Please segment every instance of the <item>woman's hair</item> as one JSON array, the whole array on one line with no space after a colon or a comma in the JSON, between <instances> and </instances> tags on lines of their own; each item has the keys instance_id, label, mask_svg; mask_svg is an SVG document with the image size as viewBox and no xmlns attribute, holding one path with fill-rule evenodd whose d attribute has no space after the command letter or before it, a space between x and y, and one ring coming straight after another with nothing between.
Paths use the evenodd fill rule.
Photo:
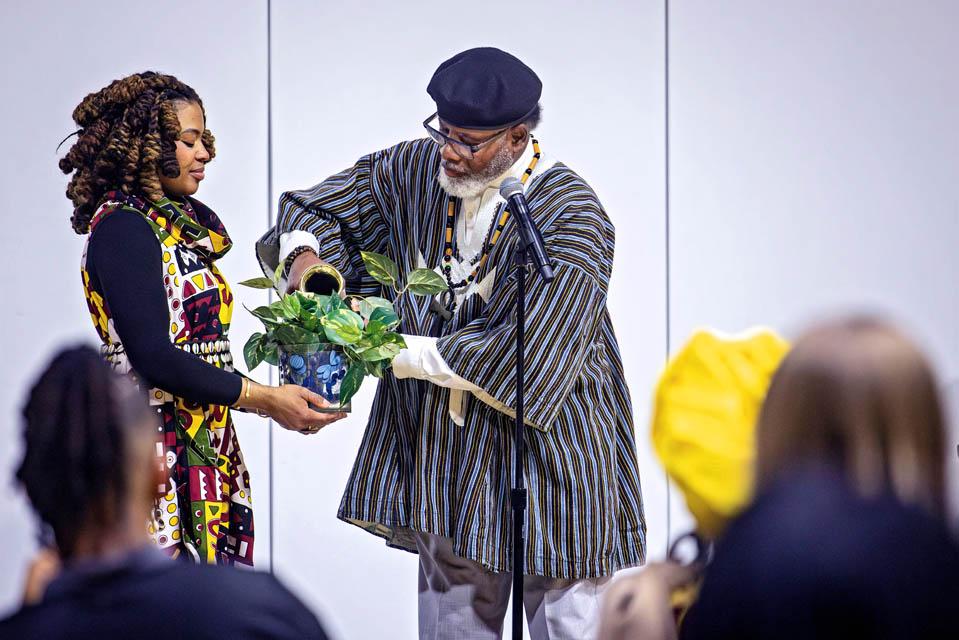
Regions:
<instances>
[{"instance_id":1,"label":"woman's hair","mask_svg":"<svg viewBox=\"0 0 959 640\"><path fill-rule=\"evenodd\" d=\"M760 416L757 431L757 484L761 490L782 476L783 472L806 463L825 463L837 467L854 487L867 496L888 490L907 503L920 504L941 515L945 508L944 452L945 440L943 411L934 375L923 355L907 338L890 326L871 318L855 318L824 325L807 333L795 345L774 376Z\"/></svg>"},{"instance_id":2,"label":"woman's hair","mask_svg":"<svg viewBox=\"0 0 959 640\"><path fill-rule=\"evenodd\" d=\"M77 347L60 352L33 386L23 409L25 450L23 459L16 473L41 521L51 529L59 552L65 558L72 554L77 535L91 517L107 523L118 516L127 492L128 448L135 429L144 427L153 415L143 394L126 378L114 372L96 351L88 347Z\"/></svg>"},{"instance_id":3,"label":"woman's hair","mask_svg":"<svg viewBox=\"0 0 959 640\"><path fill-rule=\"evenodd\" d=\"M58 163L65 175L75 171L65 193L75 206L71 222L78 235L88 232L90 220L103 194L116 188L126 193L139 192L155 202L163 197L159 176L177 177L180 169L175 156L175 143L181 133L176 106L183 103L196 103L202 108L202 102L194 90L174 77L146 71L116 80L106 87L87 96L73 111L73 119L80 128L77 141ZM202 141L212 159L215 155L214 138L209 129L202 132Z\"/></svg>"}]
</instances>

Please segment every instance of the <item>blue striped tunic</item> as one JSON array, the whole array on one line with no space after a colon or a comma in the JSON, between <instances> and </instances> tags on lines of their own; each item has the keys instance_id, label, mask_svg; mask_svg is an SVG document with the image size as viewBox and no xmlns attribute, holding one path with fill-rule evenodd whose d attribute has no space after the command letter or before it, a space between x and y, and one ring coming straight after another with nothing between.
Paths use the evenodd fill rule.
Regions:
<instances>
[{"instance_id":1,"label":"blue striped tunic","mask_svg":"<svg viewBox=\"0 0 959 640\"><path fill-rule=\"evenodd\" d=\"M618 346L605 302L613 260L614 228L595 194L582 178L559 162L528 182L527 198L555 268L556 278L549 286L530 276L527 303L526 456L525 467L529 492L527 573L564 579L601 576L644 562L646 532L630 402ZM337 516L386 539L389 545L414 551L413 530L448 537L456 554L480 563L492 571L509 571L511 520L509 499L512 473L513 419L471 395L467 401L464 426L455 425L448 413L450 390L422 381L388 376L379 383L366 430ZM306 190L282 194L277 222L258 247L266 269L275 267L278 235L290 230L308 230L319 239L320 255L343 272L351 293L396 298L366 274L359 251L386 253L406 272L416 268L420 254L431 267L441 264L449 196L439 187L439 149L431 140L416 140L368 155L351 167ZM488 393L502 407L514 408L514 300L516 285L510 258L516 231L512 217L477 278L479 282L496 266L494 286L487 302L475 295L467 299L448 323L430 311L428 298L406 295L395 301L404 333L438 337L438 349L451 369Z\"/></svg>"}]
</instances>

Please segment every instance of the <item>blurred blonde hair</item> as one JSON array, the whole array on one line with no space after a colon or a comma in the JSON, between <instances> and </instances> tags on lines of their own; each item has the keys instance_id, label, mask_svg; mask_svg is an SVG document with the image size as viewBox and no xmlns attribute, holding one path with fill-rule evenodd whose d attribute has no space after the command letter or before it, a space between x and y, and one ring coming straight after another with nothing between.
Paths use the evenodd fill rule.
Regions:
<instances>
[{"instance_id":1,"label":"blurred blonde hair","mask_svg":"<svg viewBox=\"0 0 959 640\"><path fill-rule=\"evenodd\" d=\"M757 430L756 487L761 490L781 477L784 471L802 464L822 462L836 466L859 492L868 496L889 490L906 503L918 504L941 516L945 508L944 451L945 441L942 405L930 365L912 342L895 328L874 318L858 317L825 324L807 332L797 341L774 376L760 414Z\"/></svg>"}]
</instances>

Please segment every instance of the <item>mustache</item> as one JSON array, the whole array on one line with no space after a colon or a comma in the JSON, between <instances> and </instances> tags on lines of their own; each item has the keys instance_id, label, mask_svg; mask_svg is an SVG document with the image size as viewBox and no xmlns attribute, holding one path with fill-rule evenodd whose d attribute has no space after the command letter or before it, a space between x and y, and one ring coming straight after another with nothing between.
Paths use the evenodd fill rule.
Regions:
<instances>
[{"instance_id":1,"label":"mustache","mask_svg":"<svg viewBox=\"0 0 959 640\"><path fill-rule=\"evenodd\" d=\"M463 175L464 176L469 175L469 171L445 160L441 161L441 168L448 169L452 171Z\"/></svg>"}]
</instances>

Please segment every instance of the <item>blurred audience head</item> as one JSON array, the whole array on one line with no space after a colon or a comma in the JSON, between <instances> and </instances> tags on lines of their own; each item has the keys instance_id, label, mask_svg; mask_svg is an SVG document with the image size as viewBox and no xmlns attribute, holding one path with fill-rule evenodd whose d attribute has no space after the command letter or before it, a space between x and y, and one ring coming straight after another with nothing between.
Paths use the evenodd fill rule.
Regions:
<instances>
[{"instance_id":1,"label":"blurred audience head","mask_svg":"<svg viewBox=\"0 0 959 640\"><path fill-rule=\"evenodd\" d=\"M773 375L789 349L789 344L771 329L756 327L732 336L708 329L697 330L672 356L657 385L651 423L651 436L655 450L664 468L680 491L696 523L697 535L708 540L716 539L725 527L749 502L752 496L756 421Z\"/></svg>"},{"instance_id":2,"label":"blurred audience head","mask_svg":"<svg viewBox=\"0 0 959 640\"><path fill-rule=\"evenodd\" d=\"M162 480L161 468L155 452L156 414L150 410L145 397L128 379L113 372L96 351L88 347L78 347L61 351L33 384L23 409L24 456L16 474L41 522L47 544L55 547L65 560L79 554L98 553L96 539L110 545L112 539L103 532L119 529L131 522L140 530L144 530L149 507L156 495L158 480Z\"/></svg>"},{"instance_id":3,"label":"blurred audience head","mask_svg":"<svg viewBox=\"0 0 959 640\"><path fill-rule=\"evenodd\" d=\"M890 491L905 503L920 505L939 515L944 512L944 417L933 371L919 349L897 329L874 318L860 317L826 323L805 333L796 343L775 374L760 414L757 430L757 487L760 491L791 470L809 463L825 463L835 467L858 492L867 497Z\"/></svg>"}]
</instances>

